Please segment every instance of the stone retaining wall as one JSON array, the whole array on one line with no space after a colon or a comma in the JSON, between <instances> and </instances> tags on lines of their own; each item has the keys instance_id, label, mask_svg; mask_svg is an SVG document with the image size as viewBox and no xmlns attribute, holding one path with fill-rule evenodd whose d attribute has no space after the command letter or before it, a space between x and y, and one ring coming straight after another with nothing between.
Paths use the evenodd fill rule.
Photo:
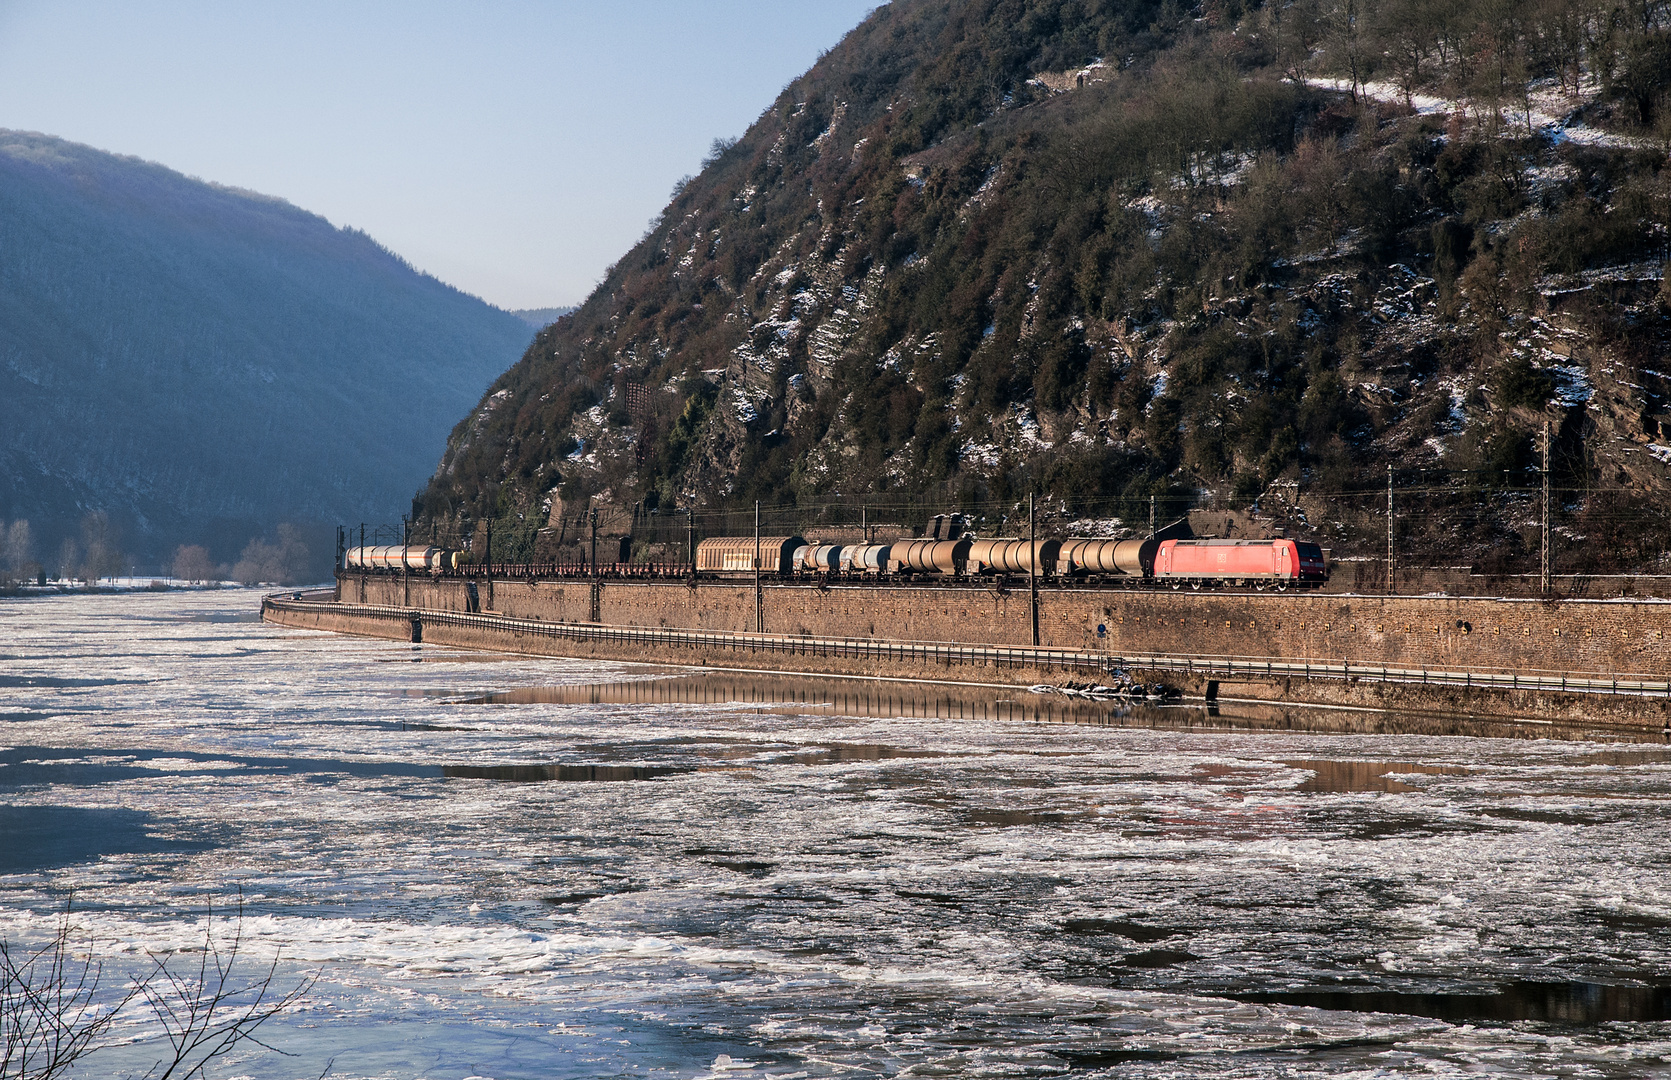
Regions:
<instances>
[{"instance_id":1,"label":"stone retaining wall","mask_svg":"<svg viewBox=\"0 0 1671 1080\"><path fill-rule=\"evenodd\" d=\"M1062 664L1026 656L1035 650L1001 648L985 659L933 653L980 652L900 642L859 643L865 655L834 655L816 639L780 638L771 642L748 641L749 636L710 631L708 641L677 640L692 636L675 631L647 630L660 640L652 647L622 639L624 628L584 624L535 623L510 626L498 618L454 618L413 609L282 601L263 605L265 619L287 626L407 641L416 624L424 643L527 654L657 664L917 680L938 680L1017 685L1091 678L1107 658L1083 653L1061 653ZM1611 729L1655 733L1670 729L1671 706L1662 689L1649 696L1538 690L1378 681L1373 670L1357 677L1265 677L1247 671L1225 672L1222 664L1195 665L1194 675L1172 661L1159 670L1144 670L1143 662L1133 662L1133 673L1144 681L1170 681L1197 698L1208 692L1210 679L1223 699L1261 700L1275 704L1321 704L1415 714L1529 719L1537 723L1577 725L1604 738Z\"/></svg>"},{"instance_id":2,"label":"stone retaining wall","mask_svg":"<svg viewBox=\"0 0 1671 1080\"><path fill-rule=\"evenodd\" d=\"M1528 600L1467 597L1395 597L1300 593L1252 593L1044 588L1040 593L1041 646L1115 652L1321 660L1414 667L1662 676L1671 669L1671 602L1648 600ZM765 585L761 592L765 633L1007 645L1030 644L1031 626L1028 591L974 587ZM515 618L582 623L596 621L605 625L755 631L755 592L750 583L664 583L563 581L502 581L477 584L479 607ZM464 580L367 575L343 578L339 592L344 601L455 612L471 610Z\"/></svg>"}]
</instances>

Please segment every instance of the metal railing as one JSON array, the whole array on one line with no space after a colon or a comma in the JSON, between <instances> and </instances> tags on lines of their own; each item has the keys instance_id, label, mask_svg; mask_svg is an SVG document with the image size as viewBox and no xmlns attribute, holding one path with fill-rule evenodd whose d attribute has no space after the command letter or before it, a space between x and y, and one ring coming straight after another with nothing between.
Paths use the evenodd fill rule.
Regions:
<instances>
[{"instance_id":1,"label":"metal railing","mask_svg":"<svg viewBox=\"0 0 1671 1080\"><path fill-rule=\"evenodd\" d=\"M707 649L833 659L931 662L936 665L974 665L999 669L1044 668L1105 677L1115 672L1131 669L1220 678L1304 678L1474 689L1501 689L1671 698L1671 679L1637 674L1498 669L1451 670L1315 659L1294 659L1196 654L1116 653L1093 650L841 637L837 638L672 628L647 628L520 619L506 616L291 599L275 595L263 600L263 610L320 611L427 626L451 626L581 642L700 650Z\"/></svg>"}]
</instances>

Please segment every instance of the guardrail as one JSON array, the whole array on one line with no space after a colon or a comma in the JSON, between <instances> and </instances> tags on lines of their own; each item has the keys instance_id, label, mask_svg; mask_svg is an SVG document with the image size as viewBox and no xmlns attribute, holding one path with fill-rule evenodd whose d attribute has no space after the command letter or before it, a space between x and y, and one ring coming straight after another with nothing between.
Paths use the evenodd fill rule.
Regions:
<instances>
[{"instance_id":1,"label":"guardrail","mask_svg":"<svg viewBox=\"0 0 1671 1080\"><path fill-rule=\"evenodd\" d=\"M673 628L647 628L575 623L556 623L491 615L287 598L275 595L264 598L263 611L329 612L413 624L496 630L513 634L593 643L739 651L840 659L909 661L1011 668L1051 668L1101 677L1130 668L1220 678L1306 678L1481 689L1508 689L1671 698L1671 679L1635 674L1498 669L1446 670L1315 659L1280 659L1238 656L1114 653L1056 648L765 634Z\"/></svg>"}]
</instances>

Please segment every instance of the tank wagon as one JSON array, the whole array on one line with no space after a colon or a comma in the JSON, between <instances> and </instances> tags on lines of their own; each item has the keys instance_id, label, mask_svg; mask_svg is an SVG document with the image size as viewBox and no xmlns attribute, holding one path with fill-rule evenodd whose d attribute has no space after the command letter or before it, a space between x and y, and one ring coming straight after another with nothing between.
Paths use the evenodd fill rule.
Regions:
<instances>
[{"instance_id":1,"label":"tank wagon","mask_svg":"<svg viewBox=\"0 0 1671 1080\"><path fill-rule=\"evenodd\" d=\"M878 574L887 571L891 555L891 545L851 545L840 548L839 565L842 572L849 573Z\"/></svg>"},{"instance_id":2,"label":"tank wagon","mask_svg":"<svg viewBox=\"0 0 1671 1080\"><path fill-rule=\"evenodd\" d=\"M1067 573L1085 575L1119 575L1144 578L1153 575L1155 554L1161 542L1150 536L1143 539L1114 540L1102 539L1071 539L1063 543L1058 559L1065 565Z\"/></svg>"},{"instance_id":3,"label":"tank wagon","mask_svg":"<svg viewBox=\"0 0 1671 1080\"><path fill-rule=\"evenodd\" d=\"M1017 539L974 540L969 555L971 573L1026 573L1053 574L1057 572L1063 542L1055 539L1029 541Z\"/></svg>"},{"instance_id":4,"label":"tank wagon","mask_svg":"<svg viewBox=\"0 0 1671 1080\"><path fill-rule=\"evenodd\" d=\"M428 546L383 545L348 548L345 553L345 566L352 568L407 570L435 573L457 570L463 562L463 553L457 550Z\"/></svg>"},{"instance_id":5,"label":"tank wagon","mask_svg":"<svg viewBox=\"0 0 1671 1080\"><path fill-rule=\"evenodd\" d=\"M916 539L891 545L889 567L893 573L905 575L925 574L959 576L966 572L972 544L970 539L952 540Z\"/></svg>"},{"instance_id":6,"label":"tank wagon","mask_svg":"<svg viewBox=\"0 0 1671 1080\"><path fill-rule=\"evenodd\" d=\"M828 573L837 572L841 569L840 558L842 548L837 545L804 545L797 548L792 559L795 569L817 573Z\"/></svg>"}]
</instances>

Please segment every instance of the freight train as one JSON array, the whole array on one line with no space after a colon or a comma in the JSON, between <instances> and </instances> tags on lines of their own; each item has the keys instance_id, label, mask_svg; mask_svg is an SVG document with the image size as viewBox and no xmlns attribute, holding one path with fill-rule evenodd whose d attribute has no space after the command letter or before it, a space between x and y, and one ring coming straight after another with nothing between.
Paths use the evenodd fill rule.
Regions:
<instances>
[{"instance_id":1,"label":"freight train","mask_svg":"<svg viewBox=\"0 0 1671 1080\"><path fill-rule=\"evenodd\" d=\"M1086 539L918 539L849 546L813 544L798 536L709 538L697 544L695 570L700 575L723 577L754 574L757 553L761 575L775 578L857 576L939 579L994 578L1029 574L1052 579L1199 589L1205 587L1319 587L1328 577L1324 550L1315 543L1288 539L1124 540Z\"/></svg>"},{"instance_id":2,"label":"freight train","mask_svg":"<svg viewBox=\"0 0 1671 1080\"><path fill-rule=\"evenodd\" d=\"M1328 576L1327 559L1319 544L1288 539L1057 539L907 539L885 544L814 544L799 536L708 538L696 546L694 574L711 578L752 578L756 572L769 579L864 579L978 581L1031 575L1055 582L1201 589L1226 587L1305 588L1321 586ZM349 547L344 554L344 569L446 574L466 568L465 552L432 546ZM607 564L594 568L584 565L495 567L495 571L529 575L570 573L641 576L642 567ZM687 576L693 568L685 565L655 566L656 576Z\"/></svg>"}]
</instances>

